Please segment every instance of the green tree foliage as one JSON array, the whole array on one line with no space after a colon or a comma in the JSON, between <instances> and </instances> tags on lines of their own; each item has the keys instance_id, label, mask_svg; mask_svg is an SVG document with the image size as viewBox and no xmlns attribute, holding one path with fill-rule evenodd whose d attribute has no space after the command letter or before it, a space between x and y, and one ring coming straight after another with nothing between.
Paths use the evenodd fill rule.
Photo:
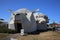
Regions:
<instances>
[{"instance_id":1,"label":"green tree foliage","mask_svg":"<svg viewBox=\"0 0 60 40\"><path fill-rule=\"evenodd\" d=\"M15 33L15 31L10 29L8 29L8 25L5 25L1 27L0 25L0 33Z\"/></svg>"}]
</instances>

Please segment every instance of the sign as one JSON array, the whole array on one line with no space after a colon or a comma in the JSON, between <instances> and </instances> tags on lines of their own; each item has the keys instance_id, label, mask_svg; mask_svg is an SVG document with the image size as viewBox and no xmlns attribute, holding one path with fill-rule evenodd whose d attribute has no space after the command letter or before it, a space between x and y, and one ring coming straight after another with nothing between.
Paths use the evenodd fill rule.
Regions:
<instances>
[{"instance_id":1,"label":"sign","mask_svg":"<svg viewBox=\"0 0 60 40\"><path fill-rule=\"evenodd\" d=\"M24 34L24 29L19 30L22 32L19 34L23 36Z\"/></svg>"}]
</instances>

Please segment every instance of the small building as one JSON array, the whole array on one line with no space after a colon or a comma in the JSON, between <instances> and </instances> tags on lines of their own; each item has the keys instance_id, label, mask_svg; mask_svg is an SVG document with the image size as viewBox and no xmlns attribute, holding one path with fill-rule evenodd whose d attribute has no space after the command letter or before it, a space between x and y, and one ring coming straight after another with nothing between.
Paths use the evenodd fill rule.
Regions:
<instances>
[{"instance_id":1,"label":"small building","mask_svg":"<svg viewBox=\"0 0 60 40\"><path fill-rule=\"evenodd\" d=\"M26 9L20 9L16 11L15 10L14 15L12 12L12 15L10 19L9 26L8 28L16 31L16 32L20 32L21 29L24 29L24 32L32 32L37 30L37 28L36 24L35 19L32 12Z\"/></svg>"},{"instance_id":2,"label":"small building","mask_svg":"<svg viewBox=\"0 0 60 40\"><path fill-rule=\"evenodd\" d=\"M55 30L60 31L60 24L54 22L49 25L53 28L51 29Z\"/></svg>"},{"instance_id":3,"label":"small building","mask_svg":"<svg viewBox=\"0 0 60 40\"><path fill-rule=\"evenodd\" d=\"M8 21L7 23L4 19L0 19L0 28L2 28L6 26L7 28L8 26Z\"/></svg>"},{"instance_id":4,"label":"small building","mask_svg":"<svg viewBox=\"0 0 60 40\"><path fill-rule=\"evenodd\" d=\"M8 29L8 21L7 23L4 19L0 19L0 33L6 33Z\"/></svg>"},{"instance_id":5,"label":"small building","mask_svg":"<svg viewBox=\"0 0 60 40\"><path fill-rule=\"evenodd\" d=\"M55 30L60 31L60 24L55 24Z\"/></svg>"},{"instance_id":6,"label":"small building","mask_svg":"<svg viewBox=\"0 0 60 40\"><path fill-rule=\"evenodd\" d=\"M24 29L24 32L33 32L37 30L46 30L47 29L48 17L47 16L43 14L37 13L37 14L36 16L35 12L32 12L24 8L22 9L20 9L12 13L9 24L9 27L7 28L17 31L15 32L20 32L21 29Z\"/></svg>"}]
</instances>

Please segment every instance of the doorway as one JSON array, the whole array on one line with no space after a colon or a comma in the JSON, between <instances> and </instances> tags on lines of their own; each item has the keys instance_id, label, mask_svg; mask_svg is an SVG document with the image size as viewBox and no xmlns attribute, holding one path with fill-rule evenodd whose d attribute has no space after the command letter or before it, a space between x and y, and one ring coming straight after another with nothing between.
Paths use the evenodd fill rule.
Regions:
<instances>
[{"instance_id":1,"label":"doorway","mask_svg":"<svg viewBox=\"0 0 60 40\"><path fill-rule=\"evenodd\" d=\"M22 28L22 24L20 23L16 23L15 27L16 25L16 32L18 33L22 32L20 31Z\"/></svg>"}]
</instances>

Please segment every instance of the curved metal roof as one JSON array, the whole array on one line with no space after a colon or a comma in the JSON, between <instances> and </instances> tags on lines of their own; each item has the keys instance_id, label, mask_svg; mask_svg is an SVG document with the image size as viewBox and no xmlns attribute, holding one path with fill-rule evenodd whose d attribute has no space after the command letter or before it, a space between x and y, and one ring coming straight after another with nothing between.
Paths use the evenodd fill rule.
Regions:
<instances>
[{"instance_id":1,"label":"curved metal roof","mask_svg":"<svg viewBox=\"0 0 60 40\"><path fill-rule=\"evenodd\" d=\"M37 16L47 16L45 14L38 12L34 14Z\"/></svg>"},{"instance_id":2,"label":"curved metal roof","mask_svg":"<svg viewBox=\"0 0 60 40\"><path fill-rule=\"evenodd\" d=\"M19 9L14 12L16 13L26 13L30 12L28 9L24 8L20 9Z\"/></svg>"}]
</instances>

